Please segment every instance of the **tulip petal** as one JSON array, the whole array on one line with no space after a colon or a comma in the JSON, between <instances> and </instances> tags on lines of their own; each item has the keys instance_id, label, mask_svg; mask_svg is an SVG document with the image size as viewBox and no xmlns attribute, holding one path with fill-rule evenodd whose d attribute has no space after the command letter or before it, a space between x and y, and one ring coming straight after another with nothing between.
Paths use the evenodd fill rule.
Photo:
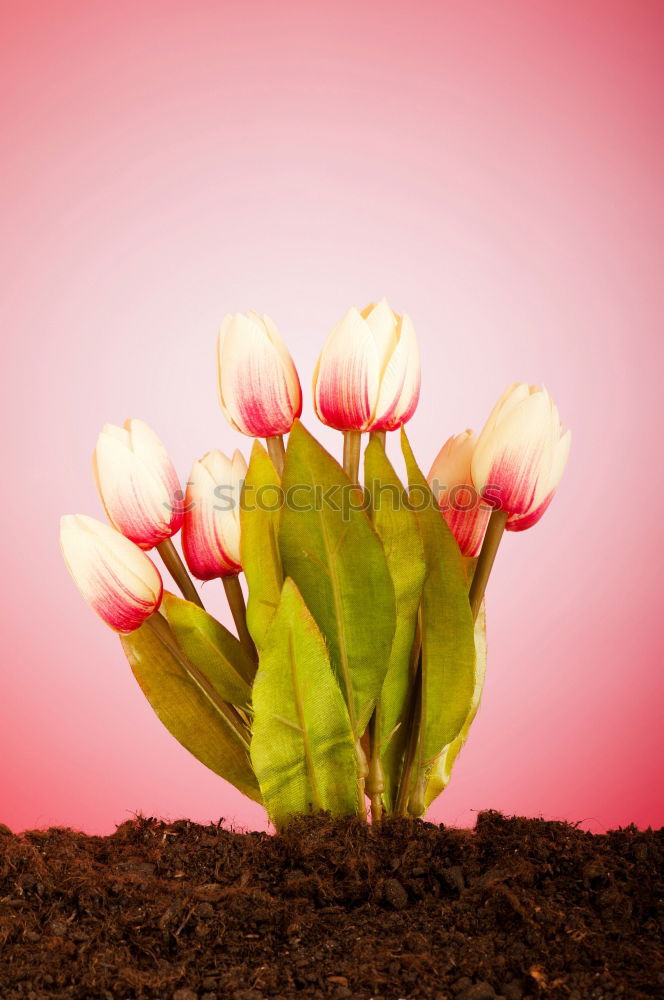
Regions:
<instances>
[{"instance_id":1,"label":"tulip petal","mask_svg":"<svg viewBox=\"0 0 664 1000\"><path fill-rule=\"evenodd\" d=\"M330 334L321 354L314 378L314 403L317 416L326 424L340 430L366 430L370 423L379 388L379 366L375 340L366 322L356 308L352 308Z\"/></svg>"},{"instance_id":2,"label":"tulip petal","mask_svg":"<svg viewBox=\"0 0 664 1000\"><path fill-rule=\"evenodd\" d=\"M117 530L143 548L150 548L171 535L179 526L182 514L174 508L176 499L162 477L158 476L139 459L117 436L102 432L98 439L93 464L93 469L102 501L109 520Z\"/></svg>"},{"instance_id":3,"label":"tulip petal","mask_svg":"<svg viewBox=\"0 0 664 1000\"><path fill-rule=\"evenodd\" d=\"M474 558L478 556L482 547L491 512L488 507L481 506L481 500L472 509L464 510L450 506L442 512L445 519L456 540L462 554L467 557Z\"/></svg>"},{"instance_id":4,"label":"tulip petal","mask_svg":"<svg viewBox=\"0 0 664 1000\"><path fill-rule=\"evenodd\" d=\"M428 478L429 484L439 504L442 513L456 540L463 555L471 558L479 555L491 512L478 495L471 478L471 463L477 441L472 430L468 429L460 434L450 437L445 443L433 462Z\"/></svg>"},{"instance_id":5,"label":"tulip petal","mask_svg":"<svg viewBox=\"0 0 664 1000\"><path fill-rule=\"evenodd\" d=\"M261 318L267 334L280 356L285 377L288 384L290 401L294 419L301 417L302 407L302 392L299 377L290 353L276 325L267 315L263 315Z\"/></svg>"},{"instance_id":6,"label":"tulip petal","mask_svg":"<svg viewBox=\"0 0 664 1000\"><path fill-rule=\"evenodd\" d=\"M162 580L154 564L137 546L109 526L83 515L72 515L62 518L60 535L62 552L69 570L82 595L105 622L118 632L129 633L139 627L160 605L162 594Z\"/></svg>"},{"instance_id":7,"label":"tulip petal","mask_svg":"<svg viewBox=\"0 0 664 1000\"><path fill-rule=\"evenodd\" d=\"M500 415L494 426L486 425L479 437L472 462L472 479L481 495L489 485L499 498L502 509L514 514L525 514L532 505L541 476L547 476L552 464L555 443L549 398L540 391L521 399L515 406L507 406L507 416Z\"/></svg>"},{"instance_id":8,"label":"tulip petal","mask_svg":"<svg viewBox=\"0 0 664 1000\"><path fill-rule=\"evenodd\" d=\"M236 451L232 462L219 451L209 453L200 461L194 463L187 489L185 515L182 534L183 551L190 570L198 579L207 580L240 572L240 545L239 512L242 481L246 472L246 464L240 453Z\"/></svg>"},{"instance_id":9,"label":"tulip petal","mask_svg":"<svg viewBox=\"0 0 664 1000\"><path fill-rule=\"evenodd\" d=\"M261 324L240 314L225 319L220 331L218 349L220 401L223 412L234 428L249 436L266 437L286 433L292 425L296 411L302 400L292 400L289 381L281 361L281 355Z\"/></svg>"},{"instance_id":10,"label":"tulip petal","mask_svg":"<svg viewBox=\"0 0 664 1000\"><path fill-rule=\"evenodd\" d=\"M404 313L401 322L400 345L402 341L407 347L404 377L400 395L390 417L383 419L381 429L394 430L406 423L411 419L417 407L419 400L421 380L421 370L418 345L413 325L408 314Z\"/></svg>"},{"instance_id":11,"label":"tulip petal","mask_svg":"<svg viewBox=\"0 0 664 1000\"><path fill-rule=\"evenodd\" d=\"M370 305L361 313L373 335L377 351L379 371L379 375L382 381L385 372L398 343L398 318L389 306L388 301L384 298L376 305Z\"/></svg>"}]
</instances>

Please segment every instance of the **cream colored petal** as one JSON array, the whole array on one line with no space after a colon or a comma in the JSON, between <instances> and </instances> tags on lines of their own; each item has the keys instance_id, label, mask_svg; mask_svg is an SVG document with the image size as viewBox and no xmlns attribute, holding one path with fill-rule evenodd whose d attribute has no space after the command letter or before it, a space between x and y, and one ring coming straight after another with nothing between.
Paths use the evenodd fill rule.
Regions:
<instances>
[{"instance_id":1,"label":"cream colored petal","mask_svg":"<svg viewBox=\"0 0 664 1000\"><path fill-rule=\"evenodd\" d=\"M460 434L451 437L447 440L434 460L428 478L430 484L437 483L440 489L447 489L460 484L466 485L472 483L471 472L471 463L477 439L472 430L468 429Z\"/></svg>"},{"instance_id":2,"label":"cream colored petal","mask_svg":"<svg viewBox=\"0 0 664 1000\"><path fill-rule=\"evenodd\" d=\"M555 442L552 430L550 407L546 398L541 392L527 396L501 416L495 426L487 425L479 436L472 461L472 476L474 484L481 494L488 485L498 487L504 508L513 513L521 514L528 510L533 501L541 479L547 478L552 462Z\"/></svg>"},{"instance_id":3,"label":"cream colored petal","mask_svg":"<svg viewBox=\"0 0 664 1000\"><path fill-rule=\"evenodd\" d=\"M111 522L121 532L134 541L149 547L171 534L173 494L162 478L158 476L118 439L102 433L98 440L95 455L95 468L98 487L104 507Z\"/></svg>"},{"instance_id":4,"label":"cream colored petal","mask_svg":"<svg viewBox=\"0 0 664 1000\"><path fill-rule=\"evenodd\" d=\"M284 372L288 385L291 402L295 411L301 410L301 388L297 371L289 351L276 325L267 315L263 315L261 319L268 336L274 346L277 350L282 362Z\"/></svg>"},{"instance_id":5,"label":"cream colored petal","mask_svg":"<svg viewBox=\"0 0 664 1000\"><path fill-rule=\"evenodd\" d=\"M378 359L379 377L383 380L391 358L398 344L398 318L390 308L387 301L384 297L377 305L362 314L375 340Z\"/></svg>"},{"instance_id":6,"label":"cream colored petal","mask_svg":"<svg viewBox=\"0 0 664 1000\"><path fill-rule=\"evenodd\" d=\"M340 323L335 326L327 339L319 359L314 388L314 404L317 415L323 422L340 430L365 430L368 426L378 398L379 382L378 357L374 338L367 324L356 308L351 308Z\"/></svg>"},{"instance_id":7,"label":"cream colored petal","mask_svg":"<svg viewBox=\"0 0 664 1000\"><path fill-rule=\"evenodd\" d=\"M221 354L219 370L220 400L224 413L235 428L250 436L263 437L284 433L290 429L298 408L291 396L291 388L277 349L265 332L264 326L246 317L237 314L219 342Z\"/></svg>"},{"instance_id":8,"label":"cream colored petal","mask_svg":"<svg viewBox=\"0 0 664 1000\"><path fill-rule=\"evenodd\" d=\"M83 515L64 517L61 522L61 546L64 558L72 576L82 595L99 615L114 629L121 632L131 632L157 609L161 599L162 587L161 578L154 564L140 549L109 526Z\"/></svg>"}]
</instances>

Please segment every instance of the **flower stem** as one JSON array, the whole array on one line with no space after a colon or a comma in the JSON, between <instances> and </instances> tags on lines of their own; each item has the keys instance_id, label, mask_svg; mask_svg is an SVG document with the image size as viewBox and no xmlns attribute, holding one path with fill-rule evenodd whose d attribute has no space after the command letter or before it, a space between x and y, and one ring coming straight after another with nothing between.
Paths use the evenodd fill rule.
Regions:
<instances>
[{"instance_id":1,"label":"flower stem","mask_svg":"<svg viewBox=\"0 0 664 1000\"><path fill-rule=\"evenodd\" d=\"M477 619L491 571L494 563L497 551L505 529L508 513L502 510L494 510L490 517L481 551L478 559L469 593L469 600L474 620Z\"/></svg>"},{"instance_id":2,"label":"flower stem","mask_svg":"<svg viewBox=\"0 0 664 1000\"><path fill-rule=\"evenodd\" d=\"M165 617L158 612L147 619L146 624L150 627L161 643L169 649L178 660L191 679L202 691L238 736L248 751L250 740L250 732L246 723L234 706L223 700L208 679L185 655L178 644Z\"/></svg>"},{"instance_id":3,"label":"flower stem","mask_svg":"<svg viewBox=\"0 0 664 1000\"><path fill-rule=\"evenodd\" d=\"M382 794L385 788L385 779L380 755L381 743L381 716L380 705L377 704L369 725L370 753L369 771L366 782L366 791L370 798L372 823L377 824L381 822L383 814L383 805Z\"/></svg>"},{"instance_id":4,"label":"flower stem","mask_svg":"<svg viewBox=\"0 0 664 1000\"><path fill-rule=\"evenodd\" d=\"M266 438L266 442L269 455L280 479L283 478L283 474L285 458L285 448L283 439L283 435L274 435Z\"/></svg>"},{"instance_id":5,"label":"flower stem","mask_svg":"<svg viewBox=\"0 0 664 1000\"><path fill-rule=\"evenodd\" d=\"M408 801L410 793L413 773L419 744L421 722L422 672L420 659L410 692L410 702L407 725L408 741L404 759L394 811L396 815L406 816L408 811Z\"/></svg>"},{"instance_id":6,"label":"flower stem","mask_svg":"<svg viewBox=\"0 0 664 1000\"><path fill-rule=\"evenodd\" d=\"M384 450L386 446L386 431L382 430L377 431L372 431L370 435L371 440L375 439L379 441Z\"/></svg>"},{"instance_id":7,"label":"flower stem","mask_svg":"<svg viewBox=\"0 0 664 1000\"><path fill-rule=\"evenodd\" d=\"M238 574L222 576L222 581L228 602L234 621L240 642L253 661L257 662L258 657L255 645L248 630L246 618L246 605Z\"/></svg>"},{"instance_id":8,"label":"flower stem","mask_svg":"<svg viewBox=\"0 0 664 1000\"><path fill-rule=\"evenodd\" d=\"M171 538L167 538L156 547L169 573L170 573L185 599L203 608L203 604L199 595Z\"/></svg>"},{"instance_id":9,"label":"flower stem","mask_svg":"<svg viewBox=\"0 0 664 1000\"><path fill-rule=\"evenodd\" d=\"M361 443L361 431L349 430L344 432L343 467L345 472L351 481L355 484L359 484L359 470Z\"/></svg>"}]
</instances>

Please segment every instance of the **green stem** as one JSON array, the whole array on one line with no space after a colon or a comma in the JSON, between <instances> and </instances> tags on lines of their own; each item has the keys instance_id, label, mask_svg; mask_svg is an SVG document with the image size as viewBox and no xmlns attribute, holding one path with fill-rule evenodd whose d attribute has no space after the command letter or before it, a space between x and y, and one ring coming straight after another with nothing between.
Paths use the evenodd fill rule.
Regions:
<instances>
[{"instance_id":1,"label":"green stem","mask_svg":"<svg viewBox=\"0 0 664 1000\"><path fill-rule=\"evenodd\" d=\"M353 430L344 431L343 467L346 474L354 484L359 484L359 470L361 443L361 432Z\"/></svg>"},{"instance_id":2,"label":"green stem","mask_svg":"<svg viewBox=\"0 0 664 1000\"><path fill-rule=\"evenodd\" d=\"M249 752L250 732L245 722L235 707L223 700L205 675L186 657L176 641L165 617L158 612L147 619L147 623L162 644L166 646L176 657L186 672L233 729L242 741Z\"/></svg>"},{"instance_id":3,"label":"green stem","mask_svg":"<svg viewBox=\"0 0 664 1000\"><path fill-rule=\"evenodd\" d=\"M173 543L171 538L167 538L156 547L168 571L177 585L185 599L203 608L203 604L182 560Z\"/></svg>"},{"instance_id":4,"label":"green stem","mask_svg":"<svg viewBox=\"0 0 664 1000\"><path fill-rule=\"evenodd\" d=\"M381 822L383 814L383 804L382 795L385 789L385 780L380 753L381 745L381 716L380 705L377 704L369 725L370 753L369 771L366 782L366 791L370 798L372 823L377 824Z\"/></svg>"},{"instance_id":5,"label":"green stem","mask_svg":"<svg viewBox=\"0 0 664 1000\"><path fill-rule=\"evenodd\" d=\"M222 577L222 582L240 642L255 663L258 659L256 648L248 629L246 617L246 605L238 574Z\"/></svg>"},{"instance_id":6,"label":"green stem","mask_svg":"<svg viewBox=\"0 0 664 1000\"><path fill-rule=\"evenodd\" d=\"M500 510L494 510L491 515L480 554L478 559L469 593L469 600L474 620L477 619L491 571L493 566L498 548L504 532L508 515L506 511Z\"/></svg>"},{"instance_id":7,"label":"green stem","mask_svg":"<svg viewBox=\"0 0 664 1000\"><path fill-rule=\"evenodd\" d=\"M411 690L411 694L407 725L408 740L394 811L396 815L403 816L407 815L410 790L420 736L422 697L422 672L420 659Z\"/></svg>"},{"instance_id":8,"label":"green stem","mask_svg":"<svg viewBox=\"0 0 664 1000\"><path fill-rule=\"evenodd\" d=\"M266 442L269 455L280 479L283 479L283 474L285 458L285 449L283 435L274 435L266 438Z\"/></svg>"},{"instance_id":9,"label":"green stem","mask_svg":"<svg viewBox=\"0 0 664 1000\"><path fill-rule=\"evenodd\" d=\"M380 443L385 451L386 445L386 431L382 430L372 431L370 435L371 440L377 439Z\"/></svg>"}]
</instances>

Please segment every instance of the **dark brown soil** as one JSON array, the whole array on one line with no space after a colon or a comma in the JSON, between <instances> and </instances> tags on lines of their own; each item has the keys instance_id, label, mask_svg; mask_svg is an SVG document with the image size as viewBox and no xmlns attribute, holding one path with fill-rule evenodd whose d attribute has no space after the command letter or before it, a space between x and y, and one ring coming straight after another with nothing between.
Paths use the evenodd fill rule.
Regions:
<instances>
[{"instance_id":1,"label":"dark brown soil","mask_svg":"<svg viewBox=\"0 0 664 1000\"><path fill-rule=\"evenodd\" d=\"M664 832L624 830L594 836L562 823L505 818L496 813L482 813L473 832L448 829L420 822L392 821L376 832L356 822L332 823L324 817L299 820L285 835L241 834L217 826L203 827L184 821L168 825L145 818L123 824L110 838L92 837L58 829L15 836L0 827L0 1000L39 1000L43 997L84 1000L202 1000L282 998L434 998L438 1000L535 1000L664 997L662 870Z\"/></svg>"}]
</instances>

